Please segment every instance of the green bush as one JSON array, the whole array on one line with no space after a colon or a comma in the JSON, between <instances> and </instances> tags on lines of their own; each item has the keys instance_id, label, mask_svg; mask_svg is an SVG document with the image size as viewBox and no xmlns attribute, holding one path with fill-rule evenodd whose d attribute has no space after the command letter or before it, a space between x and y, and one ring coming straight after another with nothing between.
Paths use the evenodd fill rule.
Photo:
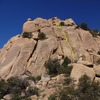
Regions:
<instances>
[{"instance_id":1,"label":"green bush","mask_svg":"<svg viewBox=\"0 0 100 100\"><path fill-rule=\"evenodd\" d=\"M39 89L35 87L36 88L32 88L30 87L26 92L26 88L29 87L29 84L27 80L26 79L22 79L18 77L12 77L6 81L2 80L0 80L0 100L4 97L2 96L5 96L7 94L11 94L12 98L11 100L27 100L28 97L32 95L37 95L38 97L39 93L39 91L38 93ZM25 96L21 96L21 94L23 91L26 95ZM38 81L40 78L37 78Z\"/></svg>"},{"instance_id":2,"label":"green bush","mask_svg":"<svg viewBox=\"0 0 100 100\"><path fill-rule=\"evenodd\" d=\"M32 38L32 33L30 32L24 32L22 35L23 38L30 38L28 39Z\"/></svg>"},{"instance_id":3,"label":"green bush","mask_svg":"<svg viewBox=\"0 0 100 100\"><path fill-rule=\"evenodd\" d=\"M35 76L37 77L31 76L27 77L28 80L31 80L35 82L35 83L40 80L41 80L41 76Z\"/></svg>"},{"instance_id":4,"label":"green bush","mask_svg":"<svg viewBox=\"0 0 100 100\"><path fill-rule=\"evenodd\" d=\"M75 81L71 78L70 77L66 77L65 81L64 79L64 84L62 85L69 85Z\"/></svg>"},{"instance_id":5,"label":"green bush","mask_svg":"<svg viewBox=\"0 0 100 100\"><path fill-rule=\"evenodd\" d=\"M42 40L46 39L46 37L45 33L41 32L38 33L38 37L41 41Z\"/></svg>"},{"instance_id":6,"label":"green bush","mask_svg":"<svg viewBox=\"0 0 100 100\"><path fill-rule=\"evenodd\" d=\"M59 75L60 74L64 73L62 74L65 74L69 76L71 72L72 68L73 67L68 67L68 64L72 63L71 62L71 60L67 57L65 57L63 62L60 66L58 70Z\"/></svg>"},{"instance_id":7,"label":"green bush","mask_svg":"<svg viewBox=\"0 0 100 100\"><path fill-rule=\"evenodd\" d=\"M64 86L63 84L63 88L58 90L59 91L54 94L57 94L53 96L56 98L50 100L99 100L100 96L100 83L98 82L92 82L90 78L91 77L86 76L88 75L84 75L79 79L79 83L76 89L75 84L72 83L75 81L69 78L67 78L67 81L66 79ZM69 85L70 84L72 85Z\"/></svg>"},{"instance_id":8,"label":"green bush","mask_svg":"<svg viewBox=\"0 0 100 100\"><path fill-rule=\"evenodd\" d=\"M37 87L31 88L33 87L29 87L27 91L27 94L26 94L28 97L32 95L37 95L38 97L39 93L39 89Z\"/></svg>"},{"instance_id":9,"label":"green bush","mask_svg":"<svg viewBox=\"0 0 100 100\"><path fill-rule=\"evenodd\" d=\"M48 68L47 72L48 70L48 74L52 75L65 74L69 76L71 72L72 68L73 67L68 67L68 64L72 62L71 61L68 57L65 57L63 62L61 65L58 60L59 59L52 59L54 60L50 59L47 61L46 61L45 65L44 65L47 70Z\"/></svg>"},{"instance_id":10,"label":"green bush","mask_svg":"<svg viewBox=\"0 0 100 100\"><path fill-rule=\"evenodd\" d=\"M64 22L60 22L61 27L62 26L65 26L65 23Z\"/></svg>"},{"instance_id":11,"label":"green bush","mask_svg":"<svg viewBox=\"0 0 100 100\"><path fill-rule=\"evenodd\" d=\"M79 83L78 87L77 91L78 89L78 94L77 94L79 98L79 100L99 100L100 96L100 83L96 82L91 82L90 78L88 76L84 75L79 79Z\"/></svg>"},{"instance_id":12,"label":"green bush","mask_svg":"<svg viewBox=\"0 0 100 100\"><path fill-rule=\"evenodd\" d=\"M29 85L28 81L24 79L20 79L19 77L11 77L11 78L7 80L7 83L12 87L21 87L19 88L24 89Z\"/></svg>"},{"instance_id":13,"label":"green bush","mask_svg":"<svg viewBox=\"0 0 100 100\"><path fill-rule=\"evenodd\" d=\"M0 79L0 99L2 99L5 94L6 96L7 91L6 87L5 89L6 85L6 82L2 79Z\"/></svg>"},{"instance_id":14,"label":"green bush","mask_svg":"<svg viewBox=\"0 0 100 100\"><path fill-rule=\"evenodd\" d=\"M48 98L48 100L57 100L56 97L56 95L55 94L51 94Z\"/></svg>"},{"instance_id":15,"label":"green bush","mask_svg":"<svg viewBox=\"0 0 100 100\"><path fill-rule=\"evenodd\" d=\"M54 60L50 59L44 63L46 64L44 65L47 70L48 68L48 74L53 75L57 75L58 73L58 68L60 67L60 63L59 63L58 59L52 59Z\"/></svg>"},{"instance_id":16,"label":"green bush","mask_svg":"<svg viewBox=\"0 0 100 100\"><path fill-rule=\"evenodd\" d=\"M86 23L82 23L80 26L81 28L85 30L89 30L88 25Z\"/></svg>"}]
</instances>

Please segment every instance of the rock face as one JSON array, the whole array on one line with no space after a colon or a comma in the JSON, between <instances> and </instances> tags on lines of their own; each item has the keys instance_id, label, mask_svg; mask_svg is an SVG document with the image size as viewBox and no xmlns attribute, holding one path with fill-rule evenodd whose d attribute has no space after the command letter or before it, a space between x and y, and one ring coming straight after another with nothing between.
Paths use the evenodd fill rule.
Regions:
<instances>
[{"instance_id":1,"label":"rock face","mask_svg":"<svg viewBox=\"0 0 100 100\"><path fill-rule=\"evenodd\" d=\"M56 17L54 17L54 18L46 20L47 19L38 18L34 20L27 19L29 20L23 24L23 32L32 33L32 38L24 38L20 35L18 35L10 39L7 44L6 43L2 49L0 49L0 77L6 79L7 79L13 76L20 76L25 74L36 76L46 73L46 68L44 67L44 63L50 58L55 59L55 58L62 62L62 61L64 57L68 57L72 61L77 60L81 60L85 61L82 63L86 64L93 65L94 62L96 62L94 58L96 55L100 58L97 53L100 49L100 37L95 37L97 38L92 37L92 36L89 31L86 31L80 28L76 28L77 26L73 20L71 19L61 20ZM86 68L85 65L83 65L79 63L77 63L77 65L79 68L79 74L82 68L84 74L86 69L87 70L86 72L87 74L89 70L90 73L93 73L89 75L94 77L94 73L92 70L92 68ZM40 33L38 32L43 32L46 36L47 37L43 40L39 39L38 34ZM58 27L60 26L58 24L62 22L66 23L64 24L66 25ZM75 66L73 70L75 70L76 72L77 68ZM75 59L73 60L73 54L75 57Z\"/></svg>"}]
</instances>

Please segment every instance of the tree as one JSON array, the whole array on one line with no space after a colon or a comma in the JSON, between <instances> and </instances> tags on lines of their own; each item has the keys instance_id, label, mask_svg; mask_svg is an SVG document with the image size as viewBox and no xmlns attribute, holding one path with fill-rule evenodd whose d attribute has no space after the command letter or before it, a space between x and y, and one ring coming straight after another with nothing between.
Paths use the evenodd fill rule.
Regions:
<instances>
[{"instance_id":1,"label":"tree","mask_svg":"<svg viewBox=\"0 0 100 100\"><path fill-rule=\"evenodd\" d=\"M88 25L86 23L82 23L80 26L81 28L85 30L89 30Z\"/></svg>"}]
</instances>

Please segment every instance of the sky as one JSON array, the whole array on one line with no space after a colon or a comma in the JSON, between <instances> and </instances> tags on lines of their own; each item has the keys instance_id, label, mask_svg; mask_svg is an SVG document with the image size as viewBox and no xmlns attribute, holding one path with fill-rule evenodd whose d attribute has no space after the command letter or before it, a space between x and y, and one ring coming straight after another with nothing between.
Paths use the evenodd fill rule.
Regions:
<instances>
[{"instance_id":1,"label":"sky","mask_svg":"<svg viewBox=\"0 0 100 100\"><path fill-rule=\"evenodd\" d=\"M0 0L0 48L2 48L5 43L12 37L18 34L21 34L22 30L23 23L27 21L28 18L30 18L34 20L35 18L40 17L45 18L43 19L48 19L53 17L57 17L63 20L68 18L72 18L77 24L80 24L84 22L88 24L88 26L92 29L96 29L100 30L100 0Z\"/></svg>"}]
</instances>

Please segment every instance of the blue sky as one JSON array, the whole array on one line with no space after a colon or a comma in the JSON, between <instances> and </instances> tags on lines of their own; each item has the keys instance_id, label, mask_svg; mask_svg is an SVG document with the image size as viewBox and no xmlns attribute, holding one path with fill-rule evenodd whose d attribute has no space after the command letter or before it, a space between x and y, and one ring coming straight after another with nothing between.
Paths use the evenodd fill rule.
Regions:
<instances>
[{"instance_id":1,"label":"blue sky","mask_svg":"<svg viewBox=\"0 0 100 100\"><path fill-rule=\"evenodd\" d=\"M57 16L58 17L61 19L72 18L75 22L79 24L83 22L87 23L90 28L93 29L95 28L100 30L100 0L0 0L0 48L12 37L22 32L22 27L24 22L29 18L36 19L34 18L41 17L47 19Z\"/></svg>"}]
</instances>

